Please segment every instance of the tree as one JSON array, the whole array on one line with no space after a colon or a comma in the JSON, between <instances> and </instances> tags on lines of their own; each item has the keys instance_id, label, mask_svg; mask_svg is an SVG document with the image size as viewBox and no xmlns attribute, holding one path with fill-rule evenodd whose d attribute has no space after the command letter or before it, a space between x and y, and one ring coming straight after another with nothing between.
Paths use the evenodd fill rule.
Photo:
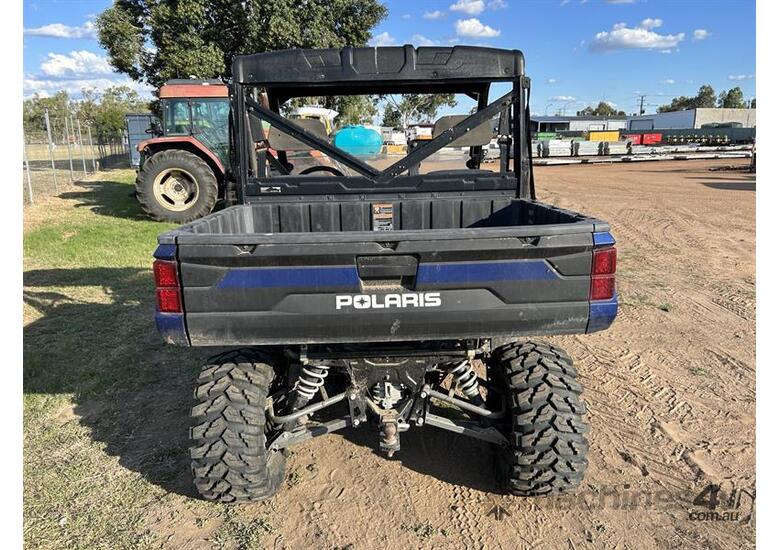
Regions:
<instances>
[{"instance_id":1,"label":"tree","mask_svg":"<svg viewBox=\"0 0 780 550\"><path fill-rule=\"evenodd\" d=\"M359 95L357 96L321 96L299 97L290 99L282 106L281 111L285 116L291 111L296 108L308 105L319 105L325 108L331 109L339 113L333 122L337 126L343 126L370 123L377 112L378 96Z\"/></svg>"},{"instance_id":2,"label":"tree","mask_svg":"<svg viewBox=\"0 0 780 550\"><path fill-rule=\"evenodd\" d=\"M673 99L669 105L663 105L658 107L658 112L667 112L700 108L712 108L716 106L716 97L714 89L709 85L704 85L700 87L698 94L694 97L681 96Z\"/></svg>"},{"instance_id":3,"label":"tree","mask_svg":"<svg viewBox=\"0 0 780 550\"><path fill-rule=\"evenodd\" d=\"M382 126L396 128L402 128L403 126L401 114L390 102L387 102L384 108L382 122Z\"/></svg>"},{"instance_id":4,"label":"tree","mask_svg":"<svg viewBox=\"0 0 780 550\"><path fill-rule=\"evenodd\" d=\"M225 77L229 75L232 55L290 48L318 48L365 45L374 26L386 16L387 8L376 0L264 0L115 0L114 4L99 15L96 21L99 43L108 53L108 61L114 68L135 80L146 82L157 87L168 79L193 77L204 78Z\"/></svg>"},{"instance_id":5,"label":"tree","mask_svg":"<svg viewBox=\"0 0 780 550\"><path fill-rule=\"evenodd\" d=\"M625 116L626 114L623 110L619 111L606 102L602 101L595 108L588 106L582 110L577 112L577 116Z\"/></svg>"},{"instance_id":6,"label":"tree","mask_svg":"<svg viewBox=\"0 0 780 550\"><path fill-rule=\"evenodd\" d=\"M73 117L82 123L92 125L92 135L100 141L120 140L125 130L125 115L130 112L142 112L149 111L149 103L141 99L136 91L126 86L109 87L101 93L93 89L83 89L81 101L72 101L66 91L60 91L50 97L35 96L24 101L23 106L23 119L26 132L37 133L45 132L44 112L48 109L53 133L58 140L64 128L65 117Z\"/></svg>"},{"instance_id":7,"label":"tree","mask_svg":"<svg viewBox=\"0 0 780 550\"><path fill-rule=\"evenodd\" d=\"M125 128L125 115L130 112L149 111L149 104L141 99L136 91L126 86L114 86L106 89L99 98L100 102L94 105L94 109L85 108L83 112L84 119L94 127L94 132L101 141L115 140L123 135Z\"/></svg>"},{"instance_id":8,"label":"tree","mask_svg":"<svg viewBox=\"0 0 780 550\"><path fill-rule=\"evenodd\" d=\"M743 93L740 87L736 87L721 93L718 98L718 107L725 108L743 108L748 107L744 99Z\"/></svg>"},{"instance_id":9,"label":"tree","mask_svg":"<svg viewBox=\"0 0 780 550\"><path fill-rule=\"evenodd\" d=\"M336 109L339 113L336 119L337 124L341 126L371 123L377 112L377 107L378 97L362 95L360 96L338 96L341 100L340 111Z\"/></svg>"},{"instance_id":10,"label":"tree","mask_svg":"<svg viewBox=\"0 0 780 550\"><path fill-rule=\"evenodd\" d=\"M393 126L406 127L411 122L433 122L440 107L445 106L454 107L458 104L454 94L401 94L400 101L394 96L390 95L382 96L387 102L385 106L384 116L392 120L397 120L401 123Z\"/></svg>"},{"instance_id":11,"label":"tree","mask_svg":"<svg viewBox=\"0 0 780 550\"><path fill-rule=\"evenodd\" d=\"M24 126L27 131L45 131L45 117L44 113L48 110L51 122L63 120L67 115L71 114L71 105L68 93L64 91L60 91L50 97L43 97L36 95L23 101L23 122Z\"/></svg>"}]
</instances>

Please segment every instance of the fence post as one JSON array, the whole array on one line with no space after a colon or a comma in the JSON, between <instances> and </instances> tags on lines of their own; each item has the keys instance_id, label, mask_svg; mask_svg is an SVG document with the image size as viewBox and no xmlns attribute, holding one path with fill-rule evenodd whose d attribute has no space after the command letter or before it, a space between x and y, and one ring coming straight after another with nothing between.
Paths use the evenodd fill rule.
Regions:
<instances>
[{"instance_id":1,"label":"fence post","mask_svg":"<svg viewBox=\"0 0 780 550\"><path fill-rule=\"evenodd\" d=\"M50 122L48 109L45 109L44 116L47 133L47 139L52 171L54 182L55 193L58 194L58 190L56 170L54 158L52 137L51 132Z\"/></svg>"},{"instance_id":2,"label":"fence post","mask_svg":"<svg viewBox=\"0 0 780 550\"><path fill-rule=\"evenodd\" d=\"M33 194L31 182L31 177L29 164L26 152L26 141L27 140L23 139L23 157L27 183L28 192L30 204L33 204Z\"/></svg>"},{"instance_id":3,"label":"fence post","mask_svg":"<svg viewBox=\"0 0 780 550\"><path fill-rule=\"evenodd\" d=\"M81 152L82 161L84 176L86 179L87 175L86 159L83 145L81 129L80 125L80 121L77 117L76 121L77 125L79 145Z\"/></svg>"},{"instance_id":4,"label":"fence post","mask_svg":"<svg viewBox=\"0 0 780 550\"><path fill-rule=\"evenodd\" d=\"M70 178L71 182L74 182L73 163L71 146L70 135L68 128L68 118L66 115L64 123L65 141L67 145L68 156L69 162L69 170Z\"/></svg>"},{"instance_id":5,"label":"fence post","mask_svg":"<svg viewBox=\"0 0 780 550\"><path fill-rule=\"evenodd\" d=\"M87 127L88 136L90 149L90 153L92 162L92 170L94 174L97 171L96 164L94 147L91 132L91 124L88 124Z\"/></svg>"}]
</instances>

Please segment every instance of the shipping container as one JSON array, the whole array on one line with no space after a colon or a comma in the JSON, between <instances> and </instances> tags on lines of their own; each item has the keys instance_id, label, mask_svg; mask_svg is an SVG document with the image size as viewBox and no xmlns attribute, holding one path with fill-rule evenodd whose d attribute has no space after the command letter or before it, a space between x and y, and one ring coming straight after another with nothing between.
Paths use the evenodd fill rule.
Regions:
<instances>
[{"instance_id":1,"label":"shipping container","mask_svg":"<svg viewBox=\"0 0 780 550\"><path fill-rule=\"evenodd\" d=\"M589 132L589 141L618 141L620 138L620 133L617 129L613 131L593 131Z\"/></svg>"},{"instance_id":2,"label":"shipping container","mask_svg":"<svg viewBox=\"0 0 780 550\"><path fill-rule=\"evenodd\" d=\"M633 144L633 145L637 145L641 144L642 139L642 135L640 134L628 134L623 137Z\"/></svg>"}]
</instances>

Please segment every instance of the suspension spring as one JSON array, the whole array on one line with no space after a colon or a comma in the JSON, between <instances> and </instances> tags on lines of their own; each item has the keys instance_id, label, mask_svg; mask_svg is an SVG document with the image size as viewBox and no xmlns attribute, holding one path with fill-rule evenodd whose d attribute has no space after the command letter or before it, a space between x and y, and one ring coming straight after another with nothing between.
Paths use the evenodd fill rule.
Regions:
<instances>
[{"instance_id":1,"label":"suspension spring","mask_svg":"<svg viewBox=\"0 0 780 550\"><path fill-rule=\"evenodd\" d=\"M324 384L325 379L328 375L329 365L307 365L302 367L302 370L295 385L295 391L304 403L312 399L313 397Z\"/></svg>"},{"instance_id":2,"label":"suspension spring","mask_svg":"<svg viewBox=\"0 0 780 550\"><path fill-rule=\"evenodd\" d=\"M472 400L480 397L478 379L477 375L472 368L468 360L465 360L450 369L457 389Z\"/></svg>"}]
</instances>

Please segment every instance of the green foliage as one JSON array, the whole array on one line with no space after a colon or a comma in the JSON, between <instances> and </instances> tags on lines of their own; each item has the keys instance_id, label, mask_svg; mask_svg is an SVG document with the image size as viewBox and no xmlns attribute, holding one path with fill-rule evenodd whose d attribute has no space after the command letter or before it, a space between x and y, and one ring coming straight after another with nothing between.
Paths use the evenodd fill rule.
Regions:
<instances>
[{"instance_id":1,"label":"green foliage","mask_svg":"<svg viewBox=\"0 0 780 550\"><path fill-rule=\"evenodd\" d=\"M338 126L354 125L359 124L371 123L377 112L376 104L378 100L376 97L368 96L340 96L340 105L334 108L340 113L336 118L336 122Z\"/></svg>"},{"instance_id":2,"label":"green foliage","mask_svg":"<svg viewBox=\"0 0 780 550\"><path fill-rule=\"evenodd\" d=\"M59 91L54 96L48 97L41 97L36 94L34 97L28 99L23 102L23 123L26 131L31 132L45 132L45 119L44 114L48 109L50 119L62 120L66 116L71 113L71 106L68 94L64 91Z\"/></svg>"},{"instance_id":3,"label":"green foliage","mask_svg":"<svg viewBox=\"0 0 780 550\"><path fill-rule=\"evenodd\" d=\"M317 96L293 98L282 106L282 111L284 115L296 108L309 105L319 105L325 108L331 109L339 113L334 122L335 126L339 127L343 126L370 123L377 112L378 96L360 95L358 96Z\"/></svg>"},{"instance_id":4,"label":"green foliage","mask_svg":"<svg viewBox=\"0 0 780 550\"><path fill-rule=\"evenodd\" d=\"M141 99L137 92L126 86L117 86L106 89L101 96L97 96L98 101L94 101L95 97L90 95L88 100L87 94L79 106L79 114L82 119L92 124L99 139L111 139L123 134L125 127L125 114L132 112L142 112L149 111L149 104Z\"/></svg>"},{"instance_id":5,"label":"green foliage","mask_svg":"<svg viewBox=\"0 0 780 550\"><path fill-rule=\"evenodd\" d=\"M305 48L353 46L365 45L374 26L386 16L388 9L376 0L291 0L187 0L115 0L114 5L101 13L96 22L99 42L108 52L111 65L135 80L158 86L168 79L189 77L210 78L229 75L231 55L299 47Z\"/></svg>"},{"instance_id":6,"label":"green foliage","mask_svg":"<svg viewBox=\"0 0 780 550\"><path fill-rule=\"evenodd\" d=\"M52 128L61 127L66 116L77 117L80 122L92 125L93 137L103 141L122 137L125 126L125 114L131 112L145 112L149 110L149 103L142 100L136 91L126 86L107 87L102 93L86 88L82 93L82 100L77 102L71 100L65 91L61 91L49 98L36 96L23 101L23 119L25 130L33 134L45 132L44 112L48 109Z\"/></svg>"},{"instance_id":7,"label":"green foliage","mask_svg":"<svg viewBox=\"0 0 780 550\"><path fill-rule=\"evenodd\" d=\"M602 101L594 108L589 106L580 111L576 112L578 116L624 116L626 115L625 111L619 111L607 103Z\"/></svg>"},{"instance_id":8,"label":"green foliage","mask_svg":"<svg viewBox=\"0 0 780 550\"><path fill-rule=\"evenodd\" d=\"M725 108L744 108L749 106L745 101L743 93L740 87L736 87L722 93L718 97L718 107Z\"/></svg>"},{"instance_id":9,"label":"green foliage","mask_svg":"<svg viewBox=\"0 0 780 550\"><path fill-rule=\"evenodd\" d=\"M697 95L693 97L680 96L673 99L670 104L658 107L658 112L667 112L700 108L714 108L716 105L716 95L714 89L709 84L701 86Z\"/></svg>"},{"instance_id":10,"label":"green foliage","mask_svg":"<svg viewBox=\"0 0 780 550\"><path fill-rule=\"evenodd\" d=\"M386 103L384 108L382 122L382 126L390 127L395 128L402 128L402 120L400 111L394 108L394 107L390 102Z\"/></svg>"},{"instance_id":11,"label":"green foliage","mask_svg":"<svg viewBox=\"0 0 780 550\"><path fill-rule=\"evenodd\" d=\"M455 107L457 102L454 94L401 94L400 101L394 96L382 96L387 101L383 115L386 120L396 122L393 127L404 127L413 122L432 122L436 117L438 110L443 106Z\"/></svg>"}]
</instances>

